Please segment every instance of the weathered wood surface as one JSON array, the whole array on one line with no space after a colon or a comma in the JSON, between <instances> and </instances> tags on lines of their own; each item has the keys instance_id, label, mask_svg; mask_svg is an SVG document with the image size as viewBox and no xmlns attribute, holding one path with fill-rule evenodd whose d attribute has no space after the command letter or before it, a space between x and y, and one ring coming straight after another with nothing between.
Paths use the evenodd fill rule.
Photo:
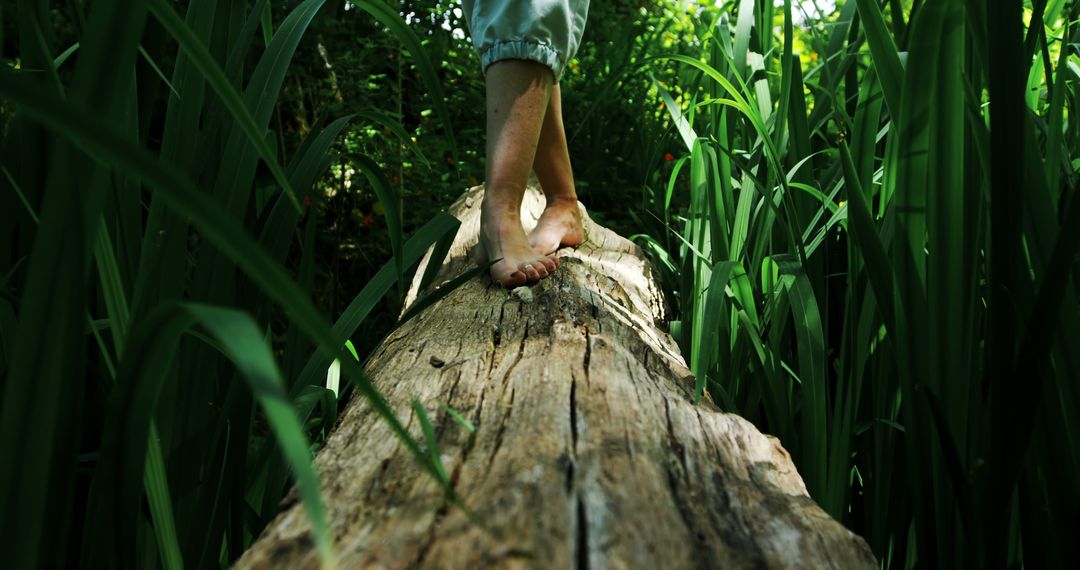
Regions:
<instances>
[{"instance_id":1,"label":"weathered wood surface","mask_svg":"<svg viewBox=\"0 0 1080 570\"><path fill-rule=\"evenodd\" d=\"M709 402L691 405L692 378L671 337L655 325L664 319L664 304L643 253L634 244L587 219L587 242L578 248L559 250L560 266L554 274L521 294L498 289L487 276L472 280L395 332L371 359L367 369L412 432L421 435L409 404L418 396L436 425L442 458L459 494L496 532L486 532L470 522L460 509L444 507L441 491L362 400L352 401L317 460L341 568L470 568L493 567L586 568L704 568L795 567L869 568L877 565L865 542L825 514L810 498L788 455L776 439L762 434L741 417L721 412ZM292 493L291 503L236 565L241 568L313 568L318 566L305 514ZM450 209L463 223L439 281L466 270L477 235L481 186L468 191ZM543 196L531 186L522 205L527 230L543 209ZM447 403L477 425L473 437L436 405L436 399ZM415 280L409 298L417 296Z\"/></svg>"}]
</instances>

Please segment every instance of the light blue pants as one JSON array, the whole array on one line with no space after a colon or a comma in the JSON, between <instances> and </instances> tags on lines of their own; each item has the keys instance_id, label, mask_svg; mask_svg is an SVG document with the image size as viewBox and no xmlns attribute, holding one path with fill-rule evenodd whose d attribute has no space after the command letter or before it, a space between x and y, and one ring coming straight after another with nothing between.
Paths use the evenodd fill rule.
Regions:
<instances>
[{"instance_id":1,"label":"light blue pants","mask_svg":"<svg viewBox=\"0 0 1080 570\"><path fill-rule=\"evenodd\" d=\"M589 0L462 0L464 16L470 31L473 44L480 55L484 74L491 63L506 59L522 59L535 61L551 67L557 84L567 64L577 52L587 19Z\"/></svg>"}]
</instances>

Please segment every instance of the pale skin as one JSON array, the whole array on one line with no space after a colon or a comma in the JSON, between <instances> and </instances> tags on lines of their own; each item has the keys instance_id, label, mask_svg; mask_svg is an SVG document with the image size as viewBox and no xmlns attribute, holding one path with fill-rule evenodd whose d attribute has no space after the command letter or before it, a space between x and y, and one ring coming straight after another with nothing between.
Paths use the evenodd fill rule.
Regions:
<instances>
[{"instance_id":1,"label":"pale skin","mask_svg":"<svg viewBox=\"0 0 1080 570\"><path fill-rule=\"evenodd\" d=\"M487 123L487 161L486 188L481 207L481 224L477 254L478 261L501 259L490 268L491 279L506 288L533 284L550 275L558 266L557 249L583 243L584 235L562 119L560 89L550 68L537 62L511 59L491 63L486 72ZM535 171L546 198L546 206L535 228L527 236L520 220L520 209L530 169Z\"/></svg>"}]
</instances>

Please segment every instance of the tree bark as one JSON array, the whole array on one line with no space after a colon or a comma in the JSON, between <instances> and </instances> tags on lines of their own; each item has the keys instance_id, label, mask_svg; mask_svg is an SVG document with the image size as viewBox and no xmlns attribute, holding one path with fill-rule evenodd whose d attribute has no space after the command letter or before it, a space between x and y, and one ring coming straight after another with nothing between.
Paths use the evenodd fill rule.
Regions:
<instances>
[{"instance_id":1,"label":"tree bark","mask_svg":"<svg viewBox=\"0 0 1080 570\"><path fill-rule=\"evenodd\" d=\"M369 360L367 371L417 438L421 429L409 406L417 396L435 425L442 459L459 496L493 531L474 525L462 510L445 504L438 484L416 464L364 400L354 398L316 459L341 568L484 567L611 568L877 567L867 544L823 512L809 497L803 482L781 444L736 415L721 412L710 400L692 405L693 379L672 339L663 329L666 308L644 254L635 244L587 219L585 245L559 250L560 268L539 284L507 293L485 276L472 280L395 331ZM318 562L304 511L291 492L284 509L237 564L239 568L315 568ZM437 283L466 270L477 236L482 186L467 191L450 209L463 222ZM526 194L522 216L529 230L544 207L534 180ZM472 435L438 406L437 400L448 404L477 426ZM414 300L425 257L408 294Z\"/></svg>"}]
</instances>

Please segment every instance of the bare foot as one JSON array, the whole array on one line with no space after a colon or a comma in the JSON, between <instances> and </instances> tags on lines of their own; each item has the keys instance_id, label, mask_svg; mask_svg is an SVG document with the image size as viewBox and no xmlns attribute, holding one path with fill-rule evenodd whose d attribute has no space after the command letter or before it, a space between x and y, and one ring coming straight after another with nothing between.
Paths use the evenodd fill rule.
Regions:
<instances>
[{"instance_id":1,"label":"bare foot","mask_svg":"<svg viewBox=\"0 0 1080 570\"><path fill-rule=\"evenodd\" d=\"M541 254L548 255L565 246L570 247L580 245L584 240L583 222L578 200L549 201L540 217L536 226L528 236L529 243L534 251Z\"/></svg>"},{"instance_id":2,"label":"bare foot","mask_svg":"<svg viewBox=\"0 0 1080 570\"><path fill-rule=\"evenodd\" d=\"M484 262L494 259L502 258L489 269L493 281L508 289L534 283L548 276L557 268L558 262L554 257L539 254L531 248L518 217L507 213L496 213L497 208L492 208L485 202L482 208L478 247L476 251L477 261Z\"/></svg>"}]
</instances>

